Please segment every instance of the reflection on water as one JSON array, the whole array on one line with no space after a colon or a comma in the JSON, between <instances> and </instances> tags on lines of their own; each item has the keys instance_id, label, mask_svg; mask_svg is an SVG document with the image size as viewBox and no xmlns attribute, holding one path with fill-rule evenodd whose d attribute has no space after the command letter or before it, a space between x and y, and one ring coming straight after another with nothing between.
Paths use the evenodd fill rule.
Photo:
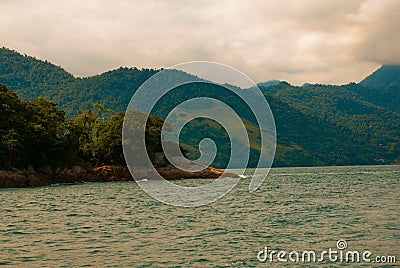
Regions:
<instances>
[{"instance_id":1,"label":"reflection on water","mask_svg":"<svg viewBox=\"0 0 400 268\"><path fill-rule=\"evenodd\" d=\"M312 249L318 251L336 247L336 240L345 239L352 250L369 250L378 255L397 255L400 259L400 188L400 166L370 166L366 167L337 167L273 169L259 190L250 194L248 190L249 179L242 179L236 188L225 197L210 205L196 208L180 208L163 204L146 195L134 182L124 183L95 183L80 185L58 186L24 189L0 189L0 265L35 266L125 266L157 267L161 266L200 267L268 267L270 263L258 263L256 254L266 246L276 250L303 250ZM195 186L206 181L187 180L176 182L188 186Z\"/></svg>"}]
</instances>

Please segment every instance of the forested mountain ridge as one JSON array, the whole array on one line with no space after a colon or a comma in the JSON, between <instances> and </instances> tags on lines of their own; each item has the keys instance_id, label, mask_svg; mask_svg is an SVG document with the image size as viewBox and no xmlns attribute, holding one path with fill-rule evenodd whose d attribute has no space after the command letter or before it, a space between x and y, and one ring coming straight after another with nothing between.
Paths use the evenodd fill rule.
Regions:
<instances>
[{"instance_id":1,"label":"forested mountain ridge","mask_svg":"<svg viewBox=\"0 0 400 268\"><path fill-rule=\"evenodd\" d=\"M103 103L108 107L116 111L124 111L126 106L135 90L147 79L158 71L153 69L121 68L103 73L104 74L83 78L77 78L67 72L63 69L48 62L24 55L6 48L0 48L0 84L4 84L10 89L17 93L20 98L25 101L30 101L40 97L47 99L59 104L60 108L66 111L66 116L70 118L76 116L82 112L93 107L93 103Z\"/></svg>"},{"instance_id":2,"label":"forested mountain ridge","mask_svg":"<svg viewBox=\"0 0 400 268\"><path fill-rule=\"evenodd\" d=\"M278 138L277 151L274 165L279 166L339 165L360 164L390 163L400 158L400 105L399 66L384 66L358 84L352 83L340 86L306 84L301 87L293 86L285 82L271 81L273 82L258 85L269 102L275 118ZM19 95L24 100L34 100L39 96L57 103L61 109L65 111L68 118L72 118L93 107L93 103L100 103L117 113L125 110L135 90L149 77L159 71L154 69L121 68L88 78L77 78L55 65L3 48L0 51L0 84L4 84ZM201 131L197 131L202 125L194 124L192 129L188 128L182 142L195 147ZM188 96L178 91L171 95L176 102ZM219 130L208 125L208 133L215 136L220 135ZM223 161L229 156L221 151L220 156L221 162L215 163L219 167L223 167ZM153 112L159 116L166 112L165 107ZM251 120L247 122L249 128L253 128ZM248 119L248 114L245 110L243 116ZM228 148L223 144L222 148Z\"/></svg>"},{"instance_id":3,"label":"forested mountain ridge","mask_svg":"<svg viewBox=\"0 0 400 268\"><path fill-rule=\"evenodd\" d=\"M15 51L7 49L3 47L4 48L0 48L0 83L6 85L19 95L23 100L32 100L40 96L45 96L49 98L54 98L56 91L61 91L68 85L76 80L74 76L63 69L47 61L43 61L26 55L22 55Z\"/></svg>"},{"instance_id":4,"label":"forested mountain ridge","mask_svg":"<svg viewBox=\"0 0 400 268\"><path fill-rule=\"evenodd\" d=\"M395 112L400 113L400 65L384 65L359 83L360 87L357 92L362 96L372 103L386 108L390 110Z\"/></svg>"},{"instance_id":5,"label":"forested mountain ridge","mask_svg":"<svg viewBox=\"0 0 400 268\"><path fill-rule=\"evenodd\" d=\"M360 84L361 85L367 88L373 88L377 89L381 88L385 88L389 86L394 85L399 86L400 84L400 76L399 78L400 70L400 66L398 65L384 65L361 81Z\"/></svg>"},{"instance_id":6,"label":"forested mountain ridge","mask_svg":"<svg viewBox=\"0 0 400 268\"><path fill-rule=\"evenodd\" d=\"M287 151L291 154L303 153L302 157L294 157L298 161L305 161L310 158L317 158L308 162L318 162L322 165L339 165L367 163L371 164L388 162L399 157L400 153L399 141L400 135L400 115L384 108L370 103L360 96L352 91L351 85L339 86L311 85L300 87L292 86L286 83L282 83L269 94L265 94L271 106L276 121L278 138L278 145L291 145ZM282 158L287 160L294 158L288 156ZM273 105L277 101L282 103L278 106ZM279 162L279 156L275 159Z\"/></svg>"}]
</instances>

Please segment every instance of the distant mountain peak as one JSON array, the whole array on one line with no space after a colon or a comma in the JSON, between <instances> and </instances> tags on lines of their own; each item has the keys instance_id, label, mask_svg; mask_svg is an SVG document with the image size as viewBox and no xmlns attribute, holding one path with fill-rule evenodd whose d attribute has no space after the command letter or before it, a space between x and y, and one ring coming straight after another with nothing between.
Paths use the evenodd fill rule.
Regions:
<instances>
[{"instance_id":1,"label":"distant mountain peak","mask_svg":"<svg viewBox=\"0 0 400 268\"><path fill-rule=\"evenodd\" d=\"M367 88L376 89L382 89L392 85L400 85L400 65L383 65L381 67L361 81L360 84L361 85Z\"/></svg>"},{"instance_id":2,"label":"distant mountain peak","mask_svg":"<svg viewBox=\"0 0 400 268\"><path fill-rule=\"evenodd\" d=\"M257 86L268 87L276 85L280 83L282 81L276 80L268 80L270 81L261 82L257 84Z\"/></svg>"}]
</instances>

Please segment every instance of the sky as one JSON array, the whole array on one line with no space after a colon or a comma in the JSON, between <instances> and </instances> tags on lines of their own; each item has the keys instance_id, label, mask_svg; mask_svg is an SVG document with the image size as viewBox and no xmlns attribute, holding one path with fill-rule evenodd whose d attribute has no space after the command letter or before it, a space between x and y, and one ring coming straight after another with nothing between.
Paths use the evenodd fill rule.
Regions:
<instances>
[{"instance_id":1,"label":"sky","mask_svg":"<svg viewBox=\"0 0 400 268\"><path fill-rule=\"evenodd\" d=\"M297 85L309 83L342 84L359 81L383 64L400 64L400 0L289 0L229 1L195 0L191 1L177 0L64 0L0 0L0 45L56 64L77 76L90 76L123 66L151 68L167 67L189 61L215 61L234 67L247 75L256 82L278 79Z\"/></svg>"}]
</instances>

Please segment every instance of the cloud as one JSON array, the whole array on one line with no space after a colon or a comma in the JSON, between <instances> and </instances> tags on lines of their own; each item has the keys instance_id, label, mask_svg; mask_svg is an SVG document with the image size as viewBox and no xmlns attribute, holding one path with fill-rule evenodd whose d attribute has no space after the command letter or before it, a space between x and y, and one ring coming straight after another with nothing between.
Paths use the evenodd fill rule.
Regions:
<instances>
[{"instance_id":1,"label":"cloud","mask_svg":"<svg viewBox=\"0 0 400 268\"><path fill-rule=\"evenodd\" d=\"M359 36L358 41L354 47L353 46L355 56L360 60L376 62L383 64L400 64L400 52L399 48L400 40L400 5L399 1L393 0L369 1L362 2L362 4L356 13L348 15L347 19L354 24L354 35Z\"/></svg>"},{"instance_id":2,"label":"cloud","mask_svg":"<svg viewBox=\"0 0 400 268\"><path fill-rule=\"evenodd\" d=\"M14 0L10 1L1 1L0 34L2 45L55 63L80 76L97 74L121 66L164 67L187 61L206 60L221 62L232 66L244 72L256 81L280 79L297 84L312 82L339 84L351 81L358 81L381 64L400 64L400 58L396 48L399 43L399 15L400 2L396 0L349 0L345 1L327 0L218 1L161 1L99 0L77 1Z\"/></svg>"}]
</instances>

